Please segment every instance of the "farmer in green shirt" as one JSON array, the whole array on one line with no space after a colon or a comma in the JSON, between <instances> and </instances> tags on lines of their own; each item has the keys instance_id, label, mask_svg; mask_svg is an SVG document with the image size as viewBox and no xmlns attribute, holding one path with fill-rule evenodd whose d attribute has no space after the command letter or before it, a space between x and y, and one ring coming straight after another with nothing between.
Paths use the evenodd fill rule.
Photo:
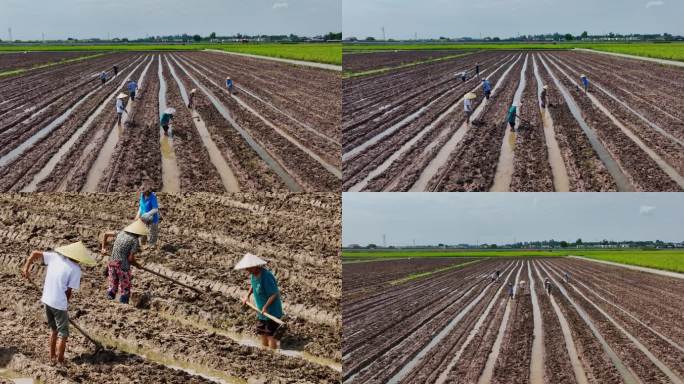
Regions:
<instances>
[{"instance_id":1,"label":"farmer in green shirt","mask_svg":"<svg viewBox=\"0 0 684 384\"><path fill-rule=\"evenodd\" d=\"M163 130L165 135L168 135L169 124L175 113L176 112L174 108L166 108L163 113L160 119L160 124Z\"/></svg>"},{"instance_id":2,"label":"farmer in green shirt","mask_svg":"<svg viewBox=\"0 0 684 384\"><path fill-rule=\"evenodd\" d=\"M515 126L517 115L517 108L515 104L512 104L508 112L507 119L507 120L511 130L511 132L515 131Z\"/></svg>"},{"instance_id":3,"label":"farmer in green shirt","mask_svg":"<svg viewBox=\"0 0 684 384\"><path fill-rule=\"evenodd\" d=\"M259 311L257 318L256 333L261 336L262 346L274 349L278 348L278 340L276 334L279 324L265 316L266 313L276 318L280 319L283 315L281 299L276 280L272 273L267 269L263 267L267 262L250 253L246 253L237 265L235 266L235 270L246 270L250 275L250 280L251 286L247 295L242 300L245 305L248 301L253 293L255 304Z\"/></svg>"}]
</instances>

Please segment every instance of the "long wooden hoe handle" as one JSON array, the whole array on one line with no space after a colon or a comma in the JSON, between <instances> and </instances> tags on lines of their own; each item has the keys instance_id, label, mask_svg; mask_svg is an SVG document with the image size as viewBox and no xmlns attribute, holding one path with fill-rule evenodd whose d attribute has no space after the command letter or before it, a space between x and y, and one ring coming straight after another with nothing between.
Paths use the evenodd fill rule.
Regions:
<instances>
[{"instance_id":1,"label":"long wooden hoe handle","mask_svg":"<svg viewBox=\"0 0 684 384\"><path fill-rule=\"evenodd\" d=\"M247 305L258 313L262 314L271 320L279 324L279 325L283 325L285 324L282 320L267 313L262 312L262 311L249 301L246 302Z\"/></svg>"},{"instance_id":2,"label":"long wooden hoe handle","mask_svg":"<svg viewBox=\"0 0 684 384\"><path fill-rule=\"evenodd\" d=\"M143 266L140 266L139 268L155 275L161 277L186 288L192 290L201 295L202 293L200 290L194 287L190 286L170 277L155 271Z\"/></svg>"}]
</instances>

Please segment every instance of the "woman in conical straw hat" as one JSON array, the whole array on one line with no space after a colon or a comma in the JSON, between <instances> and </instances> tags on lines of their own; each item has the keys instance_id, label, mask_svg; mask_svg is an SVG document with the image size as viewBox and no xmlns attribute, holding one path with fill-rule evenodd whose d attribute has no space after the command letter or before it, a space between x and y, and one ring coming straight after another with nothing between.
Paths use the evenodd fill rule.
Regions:
<instances>
[{"instance_id":1,"label":"woman in conical straw hat","mask_svg":"<svg viewBox=\"0 0 684 384\"><path fill-rule=\"evenodd\" d=\"M26 261L21 273L26 279L30 279L30 270L33 263L38 260L42 259L42 264L47 266L41 301L44 305L48 324L51 330L49 341L50 349L50 362L64 364L64 355L69 334L69 328L68 305L73 289L78 289L80 285L81 273L80 264L95 265L95 260L81 241L59 247L51 251L33 251Z\"/></svg>"},{"instance_id":2,"label":"woman in conical straw hat","mask_svg":"<svg viewBox=\"0 0 684 384\"><path fill-rule=\"evenodd\" d=\"M193 100L196 92L196 88L194 88L189 92L188 97L188 108L192 109L193 107Z\"/></svg>"},{"instance_id":3,"label":"woman in conical straw hat","mask_svg":"<svg viewBox=\"0 0 684 384\"><path fill-rule=\"evenodd\" d=\"M114 300L118 291L120 290L120 302L126 304L129 302L132 276L130 266L140 267L135 257L139 247L140 237L149 235L149 230L142 220L138 219L118 232L107 232L102 236L101 251L103 254L107 254L107 248L112 239L115 239L113 245L108 264L108 287L107 296L110 300Z\"/></svg>"},{"instance_id":4,"label":"woman in conical straw hat","mask_svg":"<svg viewBox=\"0 0 684 384\"><path fill-rule=\"evenodd\" d=\"M261 336L262 346L274 349L278 348L278 342L276 334L279 324L265 316L264 312L279 319L283 316L281 299L276 279L272 273L264 267L268 263L252 253L246 253L234 268L236 270L244 270L249 273L251 285L247 295L242 300L245 305L250 300L250 296L253 294L256 307L261 311L257 316L256 333Z\"/></svg>"},{"instance_id":5,"label":"woman in conical straw hat","mask_svg":"<svg viewBox=\"0 0 684 384\"><path fill-rule=\"evenodd\" d=\"M122 117L123 113L127 113L125 109L126 105L125 100L128 96L124 93L120 93L117 97L116 102L117 121L117 125L121 126Z\"/></svg>"}]
</instances>

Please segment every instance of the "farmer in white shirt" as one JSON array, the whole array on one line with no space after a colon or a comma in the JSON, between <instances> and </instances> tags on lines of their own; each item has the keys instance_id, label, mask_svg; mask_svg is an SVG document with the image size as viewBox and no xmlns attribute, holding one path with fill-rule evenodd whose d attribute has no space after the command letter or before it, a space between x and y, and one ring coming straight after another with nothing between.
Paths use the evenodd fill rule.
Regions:
<instances>
[{"instance_id":1,"label":"farmer in white shirt","mask_svg":"<svg viewBox=\"0 0 684 384\"><path fill-rule=\"evenodd\" d=\"M43 264L47 266L41 301L44 305L48 324L52 331L50 338L50 362L64 364L64 354L69 333L68 303L71 297L72 289L78 289L80 285L81 271L80 264L95 265L96 263L82 242L77 242L65 246L59 247L52 251L33 251L26 261L21 274L30 281L30 268L35 261L41 259Z\"/></svg>"},{"instance_id":2,"label":"farmer in white shirt","mask_svg":"<svg viewBox=\"0 0 684 384\"><path fill-rule=\"evenodd\" d=\"M120 93L117 97L116 101L117 121L117 125L121 126L122 115L123 113L127 113L125 110L126 105L124 101L128 96L124 93Z\"/></svg>"},{"instance_id":3,"label":"farmer in white shirt","mask_svg":"<svg viewBox=\"0 0 684 384\"><path fill-rule=\"evenodd\" d=\"M476 94L471 92L464 96L464 110L466 117L466 124L468 125L470 124L470 120L474 110L473 105L473 100L477 98Z\"/></svg>"}]
</instances>

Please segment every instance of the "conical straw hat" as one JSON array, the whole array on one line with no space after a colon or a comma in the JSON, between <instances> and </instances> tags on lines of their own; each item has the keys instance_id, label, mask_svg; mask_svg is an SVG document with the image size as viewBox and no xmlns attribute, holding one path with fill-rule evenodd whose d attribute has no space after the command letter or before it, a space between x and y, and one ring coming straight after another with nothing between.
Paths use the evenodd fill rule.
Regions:
<instances>
[{"instance_id":1,"label":"conical straw hat","mask_svg":"<svg viewBox=\"0 0 684 384\"><path fill-rule=\"evenodd\" d=\"M56 248L54 251L68 258L76 261L83 264L88 265L95 265L96 263L95 259L91 256L88 250L83 243L80 241L74 243Z\"/></svg>"},{"instance_id":2,"label":"conical straw hat","mask_svg":"<svg viewBox=\"0 0 684 384\"><path fill-rule=\"evenodd\" d=\"M117 99L123 99L128 97L129 96L123 93L120 93L117 97Z\"/></svg>"},{"instance_id":3,"label":"conical straw hat","mask_svg":"<svg viewBox=\"0 0 684 384\"><path fill-rule=\"evenodd\" d=\"M195 93L196 92L196 88L194 88L189 92L191 93Z\"/></svg>"},{"instance_id":4,"label":"conical straw hat","mask_svg":"<svg viewBox=\"0 0 684 384\"><path fill-rule=\"evenodd\" d=\"M126 227L123 230L130 233L140 235L147 235L149 234L149 230L147 226L139 219L137 219L137 220L130 224Z\"/></svg>"},{"instance_id":5,"label":"conical straw hat","mask_svg":"<svg viewBox=\"0 0 684 384\"><path fill-rule=\"evenodd\" d=\"M176 110L173 108L169 108L171 107L164 109L164 113L169 114L175 114Z\"/></svg>"},{"instance_id":6,"label":"conical straw hat","mask_svg":"<svg viewBox=\"0 0 684 384\"><path fill-rule=\"evenodd\" d=\"M477 97L477 95L475 93L471 92L465 95L466 100L467 99L476 99Z\"/></svg>"},{"instance_id":7,"label":"conical straw hat","mask_svg":"<svg viewBox=\"0 0 684 384\"><path fill-rule=\"evenodd\" d=\"M255 255L250 253L246 253L242 258L236 265L234 268L236 270L240 270L252 267L260 266L268 263Z\"/></svg>"}]
</instances>

